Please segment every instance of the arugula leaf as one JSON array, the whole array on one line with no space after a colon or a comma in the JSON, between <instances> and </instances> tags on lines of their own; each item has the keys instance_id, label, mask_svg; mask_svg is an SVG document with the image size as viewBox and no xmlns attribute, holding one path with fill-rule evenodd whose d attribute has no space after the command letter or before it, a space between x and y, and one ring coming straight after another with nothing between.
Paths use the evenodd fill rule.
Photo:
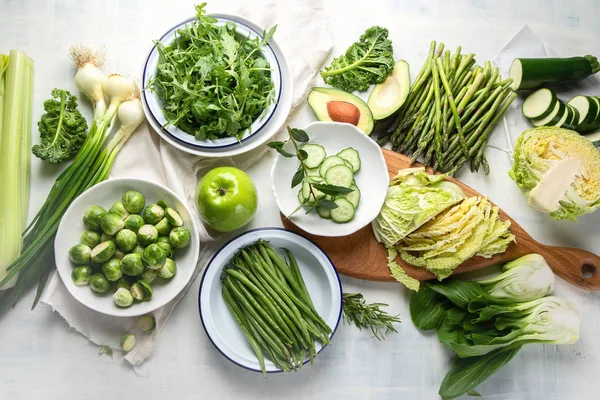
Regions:
<instances>
[{"instance_id":1,"label":"arugula leaf","mask_svg":"<svg viewBox=\"0 0 600 400\"><path fill-rule=\"evenodd\" d=\"M392 70L394 64L392 43L388 38L388 30L377 25L366 30L359 40L351 45L344 54L332 61L331 65L320 72L325 83L348 92L357 91L366 91L370 85L382 82Z\"/></svg>"},{"instance_id":2,"label":"arugula leaf","mask_svg":"<svg viewBox=\"0 0 600 400\"><path fill-rule=\"evenodd\" d=\"M163 105L163 112L168 124L176 127L200 140L212 140L228 137L235 137L239 140L250 129L253 122L265 115L267 108L275 101L275 90L271 74L271 67L261 52L275 32L276 26L263 33L262 38L254 35L247 37L237 32L234 24L216 25L217 20L205 14L205 3L196 7L197 20L177 30L173 41L167 47L159 41L155 41L159 57L156 72L147 88L157 94Z\"/></svg>"}]
</instances>

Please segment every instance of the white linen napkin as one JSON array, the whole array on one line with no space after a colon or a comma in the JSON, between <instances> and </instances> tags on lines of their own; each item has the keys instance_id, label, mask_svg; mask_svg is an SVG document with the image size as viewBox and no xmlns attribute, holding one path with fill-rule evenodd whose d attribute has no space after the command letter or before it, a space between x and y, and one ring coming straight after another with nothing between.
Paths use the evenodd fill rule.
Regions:
<instances>
[{"instance_id":1,"label":"white linen napkin","mask_svg":"<svg viewBox=\"0 0 600 400\"><path fill-rule=\"evenodd\" d=\"M333 42L328 19L321 0L306 0L299 2L287 2L272 0L260 0L235 10L231 5L214 3L219 9L209 8L209 12L230 12L247 18L265 28L278 24L275 39L285 55L291 69L294 86L292 110L288 119L293 119L298 105L304 99L319 69L331 50ZM264 146L243 155L218 160L190 155L173 148L161 139L145 122L125 145L113 166L111 177L140 177L166 185L186 199L193 208L193 195L198 178L217 162L221 165L232 165L245 170L262 157L268 147ZM60 314L70 326L98 345L108 345L116 349L120 348L119 339L122 334L130 332L135 334L137 341L135 348L124 356L132 365L139 365L150 355L161 331L174 307L185 294L210 256L215 250L215 242L205 229L201 228L201 247L198 265L190 284L170 303L154 312L157 325L152 335L141 332L136 326L137 318L120 318L104 315L91 310L73 300L56 272L52 275L42 297L41 301ZM280 129L279 136L285 131Z\"/></svg>"}]
</instances>

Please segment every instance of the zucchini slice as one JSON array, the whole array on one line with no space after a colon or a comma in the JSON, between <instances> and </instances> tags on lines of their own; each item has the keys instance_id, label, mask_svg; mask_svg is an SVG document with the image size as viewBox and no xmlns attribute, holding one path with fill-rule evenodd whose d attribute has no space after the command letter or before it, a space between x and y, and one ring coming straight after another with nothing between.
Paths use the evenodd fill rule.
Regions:
<instances>
[{"instance_id":1,"label":"zucchini slice","mask_svg":"<svg viewBox=\"0 0 600 400\"><path fill-rule=\"evenodd\" d=\"M579 132L588 132L594 130L594 123L598 116L599 108L599 103L595 101L594 97L588 96L583 96L579 95L581 96L576 96L567 103L579 111L579 120L576 129Z\"/></svg>"},{"instance_id":2,"label":"zucchini slice","mask_svg":"<svg viewBox=\"0 0 600 400\"><path fill-rule=\"evenodd\" d=\"M322 163L319 168L319 173L321 177L325 177L325 175L328 169L336 165L345 165L344 161L345 160L340 157L336 156L327 156Z\"/></svg>"},{"instance_id":3,"label":"zucchini slice","mask_svg":"<svg viewBox=\"0 0 600 400\"><path fill-rule=\"evenodd\" d=\"M546 117L553 111L558 99L555 93L548 89L544 88L531 93L524 101L522 107L522 112L525 117L532 119L541 119Z\"/></svg>"},{"instance_id":4,"label":"zucchini slice","mask_svg":"<svg viewBox=\"0 0 600 400\"><path fill-rule=\"evenodd\" d=\"M347 161L352 165L352 169L354 173L356 173L360 170L361 164L360 156L358 151L352 148L346 148L338 153L337 156Z\"/></svg>"},{"instance_id":5,"label":"zucchini slice","mask_svg":"<svg viewBox=\"0 0 600 400\"><path fill-rule=\"evenodd\" d=\"M565 103L560 100L558 100L556 105L554 109L547 117L537 120L531 120L532 124L537 127L540 126L552 126L559 122L560 120L566 112L566 107Z\"/></svg>"},{"instance_id":6,"label":"zucchini slice","mask_svg":"<svg viewBox=\"0 0 600 400\"><path fill-rule=\"evenodd\" d=\"M327 170L325 177L325 180L327 184L339 186L349 188L352 184L353 177L353 173L351 169L345 165L335 165Z\"/></svg>"},{"instance_id":7,"label":"zucchini slice","mask_svg":"<svg viewBox=\"0 0 600 400\"><path fill-rule=\"evenodd\" d=\"M348 222L352 220L355 214L355 208L350 201L344 198L337 198L334 202L338 207L330 211L331 219L335 222L339 223L343 223Z\"/></svg>"},{"instance_id":8,"label":"zucchini slice","mask_svg":"<svg viewBox=\"0 0 600 400\"><path fill-rule=\"evenodd\" d=\"M308 156L304 162L307 168L316 168L322 163L326 156L326 152L323 146L315 144L306 144L301 147L301 149L307 152Z\"/></svg>"},{"instance_id":9,"label":"zucchini slice","mask_svg":"<svg viewBox=\"0 0 600 400\"><path fill-rule=\"evenodd\" d=\"M567 110L568 108L570 114L568 118L560 125L559 126L565 129L575 130L577 125L577 121L579 120L579 115L577 109L567 104Z\"/></svg>"}]
</instances>

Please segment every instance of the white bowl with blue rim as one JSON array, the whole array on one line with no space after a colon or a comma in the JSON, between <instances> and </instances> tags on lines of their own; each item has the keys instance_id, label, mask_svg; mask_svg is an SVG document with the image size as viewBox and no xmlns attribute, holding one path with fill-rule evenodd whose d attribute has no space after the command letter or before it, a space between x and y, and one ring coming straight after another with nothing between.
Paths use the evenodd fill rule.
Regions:
<instances>
[{"instance_id":1,"label":"white bowl with blue rim","mask_svg":"<svg viewBox=\"0 0 600 400\"><path fill-rule=\"evenodd\" d=\"M272 68L272 77L275 90L275 100L241 137L230 137L213 140L200 140L172 125L168 125L163 112L163 103L155 92L148 90L142 91L142 103L147 119L155 131L167 142L182 151L201 156L210 157L223 157L237 155L254 149L263 144L273 136L283 125L289 113L291 107L293 90L293 84L288 64L282 52L275 39L271 39L267 45L262 49L262 54ZM236 25L236 31L240 34L245 36L262 38L263 28L242 17L226 14L209 14L217 20L217 25L232 23ZM144 88L148 86L156 71L159 58L159 54L155 44L149 53L144 65L142 76L142 84ZM196 21L196 17L185 20L170 29L158 40L167 47L175 37L177 30Z\"/></svg>"},{"instance_id":2,"label":"white bowl with blue rim","mask_svg":"<svg viewBox=\"0 0 600 400\"><path fill-rule=\"evenodd\" d=\"M209 338L218 351L232 362L244 368L262 373L258 360L250 345L225 304L221 292L222 288L221 275L225 267L229 265L238 250L252 244L261 239L268 241L275 249L286 248L294 254L312 301L318 313L332 329L331 338L334 334L340 321L342 310L342 289L338 274L331 260L318 246L308 239L296 233L280 228L259 228L241 234L224 245L213 257L205 269L200 285L198 297L200 316L204 328ZM265 357L266 372L282 372L276 365ZM319 354L325 346L316 341L316 349ZM319 362L318 355L315 362Z\"/></svg>"}]
</instances>

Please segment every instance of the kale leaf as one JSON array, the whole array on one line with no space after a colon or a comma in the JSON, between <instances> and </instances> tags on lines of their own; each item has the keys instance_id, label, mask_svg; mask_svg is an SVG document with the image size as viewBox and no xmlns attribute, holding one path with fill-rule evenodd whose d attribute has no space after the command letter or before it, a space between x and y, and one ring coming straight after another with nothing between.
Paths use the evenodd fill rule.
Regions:
<instances>
[{"instance_id":1,"label":"kale leaf","mask_svg":"<svg viewBox=\"0 0 600 400\"><path fill-rule=\"evenodd\" d=\"M394 64L392 43L388 38L388 30L377 25L366 30L357 42L353 43L343 55L334 59L330 65L320 72L325 82L330 85L348 92L367 90L371 84L381 83L393 69Z\"/></svg>"},{"instance_id":2,"label":"kale leaf","mask_svg":"<svg viewBox=\"0 0 600 400\"><path fill-rule=\"evenodd\" d=\"M32 151L35 156L52 164L58 164L67 160L75 156L85 141L88 126L86 121L77 108L77 98L67 91L59 89L52 89L52 98L45 101L44 106L45 113L38 122L38 126L41 138L41 144L37 144L33 146Z\"/></svg>"}]
</instances>

